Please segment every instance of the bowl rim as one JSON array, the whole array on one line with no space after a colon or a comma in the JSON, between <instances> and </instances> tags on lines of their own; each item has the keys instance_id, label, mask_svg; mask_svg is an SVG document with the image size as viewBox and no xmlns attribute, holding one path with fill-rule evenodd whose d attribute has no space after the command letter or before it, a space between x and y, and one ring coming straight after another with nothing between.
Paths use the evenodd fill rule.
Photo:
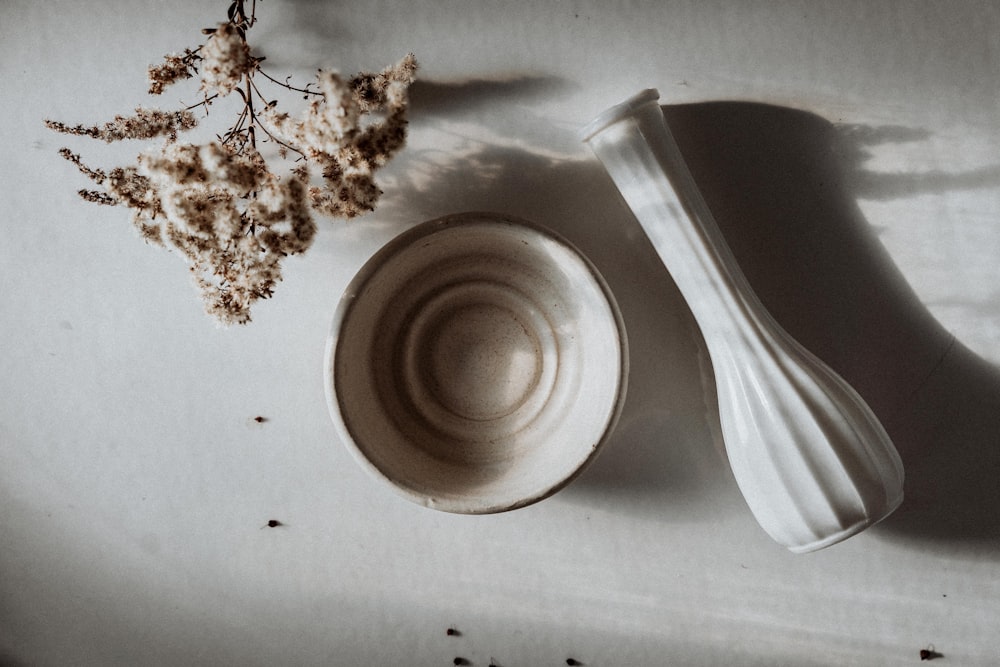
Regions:
<instances>
[{"instance_id":1,"label":"bowl rim","mask_svg":"<svg viewBox=\"0 0 1000 667\"><path fill-rule=\"evenodd\" d=\"M397 235L381 246L363 265L347 285L337 304L325 344L323 368L325 396L329 414L341 440L357 463L371 476L390 487L397 494L416 504L451 513L466 514L488 514L508 511L524 507L548 498L564 488L583 473L601 451L615 429L624 407L629 375L628 337L617 300L600 271L584 253L561 234L542 224L512 215L489 211L471 210L446 215L418 223ZM612 315L619 351L617 381L613 407L602 432L595 440L588 453L564 474L531 494L515 498L477 498L473 496L437 498L414 489L392 477L370 460L352 434L346 422L336 388L335 373L340 330L355 303L367 285L390 258L398 252L423 238L449 228L477 223L502 224L528 229L558 243L581 263L601 291Z\"/></svg>"}]
</instances>

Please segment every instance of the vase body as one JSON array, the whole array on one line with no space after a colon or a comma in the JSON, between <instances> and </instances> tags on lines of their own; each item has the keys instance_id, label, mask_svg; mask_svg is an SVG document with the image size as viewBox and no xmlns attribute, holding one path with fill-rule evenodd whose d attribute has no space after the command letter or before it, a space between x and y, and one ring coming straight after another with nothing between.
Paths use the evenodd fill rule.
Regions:
<instances>
[{"instance_id":1,"label":"vase body","mask_svg":"<svg viewBox=\"0 0 1000 667\"><path fill-rule=\"evenodd\" d=\"M772 317L747 282L693 179L661 112L656 91L648 89L601 115L585 131L585 139L604 166L648 236L688 304L702 331L713 365L719 401L720 420L727 453L737 483L757 521L772 538L795 553L813 551L846 539L889 515L903 500L903 465L888 436L864 400L841 377L792 338Z\"/></svg>"}]
</instances>

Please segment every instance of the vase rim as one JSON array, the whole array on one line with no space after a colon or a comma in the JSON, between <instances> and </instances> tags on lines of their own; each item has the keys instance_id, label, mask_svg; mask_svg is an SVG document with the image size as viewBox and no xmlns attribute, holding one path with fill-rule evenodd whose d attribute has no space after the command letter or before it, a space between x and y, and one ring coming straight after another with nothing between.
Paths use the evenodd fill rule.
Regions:
<instances>
[{"instance_id":1,"label":"vase rim","mask_svg":"<svg viewBox=\"0 0 1000 667\"><path fill-rule=\"evenodd\" d=\"M658 101L660 96L658 90L654 88L648 88L637 93L622 102L607 109L592 120L581 130L580 135L581 141L587 142L595 135L613 124L631 115L642 106Z\"/></svg>"}]
</instances>

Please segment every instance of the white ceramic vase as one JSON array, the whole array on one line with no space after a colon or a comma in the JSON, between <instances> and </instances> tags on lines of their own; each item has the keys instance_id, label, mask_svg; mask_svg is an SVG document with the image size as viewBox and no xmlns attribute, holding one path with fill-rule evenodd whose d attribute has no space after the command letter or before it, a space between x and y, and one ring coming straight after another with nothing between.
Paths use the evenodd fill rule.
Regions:
<instances>
[{"instance_id":1,"label":"white ceramic vase","mask_svg":"<svg viewBox=\"0 0 1000 667\"><path fill-rule=\"evenodd\" d=\"M888 516L903 500L903 466L885 430L860 396L839 376L780 327L753 292L726 243L667 126L655 90L646 90L600 115L584 131L584 138L603 164L650 239L698 321L714 365L723 435L734 476L756 520L774 540L796 553L814 551L847 538Z\"/></svg>"}]
</instances>

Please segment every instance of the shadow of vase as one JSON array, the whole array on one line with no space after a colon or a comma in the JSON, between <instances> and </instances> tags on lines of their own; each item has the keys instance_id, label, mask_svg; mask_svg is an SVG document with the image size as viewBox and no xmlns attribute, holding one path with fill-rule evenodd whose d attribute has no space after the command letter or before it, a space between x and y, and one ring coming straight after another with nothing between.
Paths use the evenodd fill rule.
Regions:
<instances>
[{"instance_id":1,"label":"shadow of vase","mask_svg":"<svg viewBox=\"0 0 1000 667\"><path fill-rule=\"evenodd\" d=\"M902 507L875 529L878 534L976 550L1000 543L1000 370L970 352L936 321L906 282L858 207L857 184L872 182L859 176L865 146L850 144L851 138L873 133L845 133L825 119L808 112L756 103L719 102L663 107L665 117L717 222L756 293L784 328L845 378L867 401L893 439L906 468L905 498ZM919 190L921 179L915 175L908 191ZM954 187L962 187L961 178L953 178ZM895 177L894 188L906 177ZM972 181L982 182L981 172Z\"/></svg>"}]
</instances>

